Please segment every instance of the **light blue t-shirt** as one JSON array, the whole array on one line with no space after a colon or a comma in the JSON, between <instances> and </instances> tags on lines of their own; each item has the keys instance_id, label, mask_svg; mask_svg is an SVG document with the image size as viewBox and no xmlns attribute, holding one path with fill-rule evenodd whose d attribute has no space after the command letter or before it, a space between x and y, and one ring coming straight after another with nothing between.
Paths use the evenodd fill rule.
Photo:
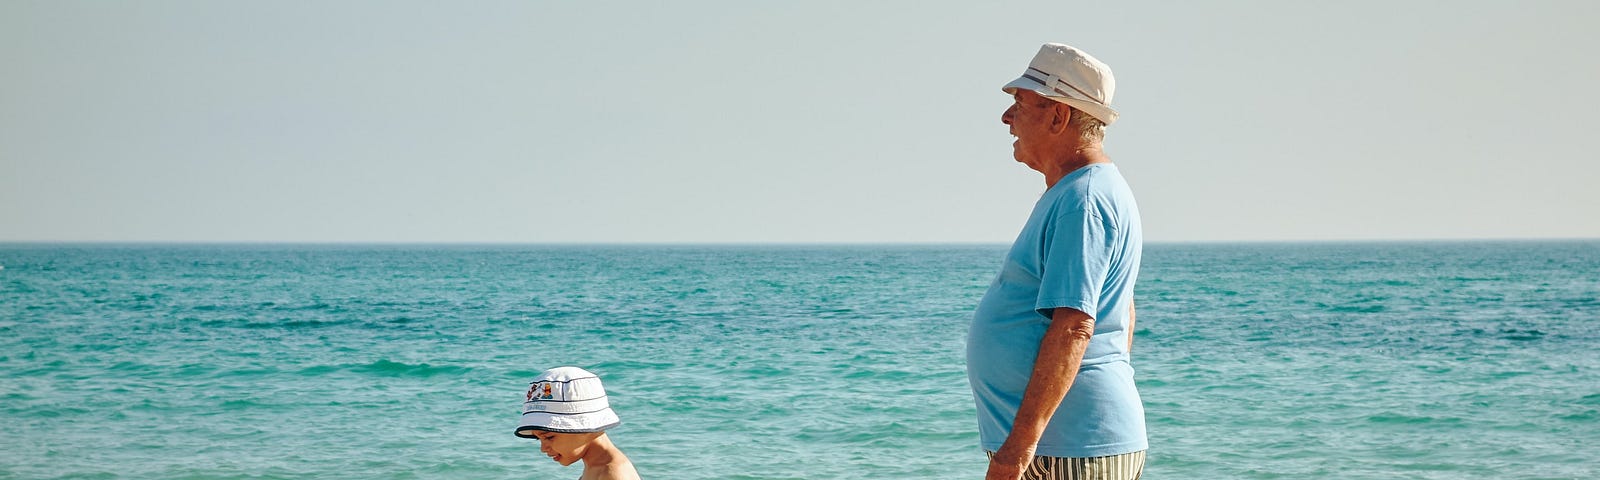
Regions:
<instances>
[{"instance_id":1,"label":"light blue t-shirt","mask_svg":"<svg viewBox=\"0 0 1600 480\"><path fill-rule=\"evenodd\" d=\"M1079 168L1057 182L1040 199L1004 261L1003 267L978 305L967 337L967 369L978 412L982 448L996 452L1008 436L1032 372L1039 347L1055 308L1073 308L1095 317L1095 330L1077 376L1038 443L1036 455L1056 457L1094 457L1123 454L1148 449L1142 403L1135 386L1127 349L1129 309L1140 264L1142 241L1139 213L1132 192L1114 164L1102 163Z\"/></svg>"}]
</instances>

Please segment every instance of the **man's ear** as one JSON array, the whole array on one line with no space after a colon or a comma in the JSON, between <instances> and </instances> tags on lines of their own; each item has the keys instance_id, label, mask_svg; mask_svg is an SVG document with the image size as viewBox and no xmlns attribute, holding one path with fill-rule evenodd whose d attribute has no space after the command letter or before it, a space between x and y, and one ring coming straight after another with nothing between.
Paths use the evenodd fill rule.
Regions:
<instances>
[{"instance_id":1,"label":"man's ear","mask_svg":"<svg viewBox=\"0 0 1600 480\"><path fill-rule=\"evenodd\" d=\"M1050 102L1054 104L1053 113L1049 127L1050 134L1060 134L1066 131L1070 122L1072 107L1064 103L1058 102Z\"/></svg>"}]
</instances>

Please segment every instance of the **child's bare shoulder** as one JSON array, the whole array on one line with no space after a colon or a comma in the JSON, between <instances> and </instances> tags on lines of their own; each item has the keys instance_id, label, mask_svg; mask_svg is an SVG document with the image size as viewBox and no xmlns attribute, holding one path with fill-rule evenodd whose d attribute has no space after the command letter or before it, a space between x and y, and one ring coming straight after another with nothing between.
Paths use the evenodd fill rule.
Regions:
<instances>
[{"instance_id":1,"label":"child's bare shoulder","mask_svg":"<svg viewBox=\"0 0 1600 480\"><path fill-rule=\"evenodd\" d=\"M586 467L583 475L579 480L641 480L635 469L631 463L625 461L623 462L613 463L591 467Z\"/></svg>"}]
</instances>

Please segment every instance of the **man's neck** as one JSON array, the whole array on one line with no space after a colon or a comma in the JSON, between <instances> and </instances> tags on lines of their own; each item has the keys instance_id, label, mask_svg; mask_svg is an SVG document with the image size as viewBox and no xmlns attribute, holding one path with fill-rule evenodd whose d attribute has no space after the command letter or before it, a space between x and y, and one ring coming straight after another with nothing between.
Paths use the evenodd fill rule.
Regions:
<instances>
[{"instance_id":1,"label":"man's neck","mask_svg":"<svg viewBox=\"0 0 1600 480\"><path fill-rule=\"evenodd\" d=\"M1105 155L1098 143L1093 145L1083 146L1076 146L1065 150L1065 154L1059 157L1057 162L1053 163L1048 171L1044 172L1047 189L1051 188L1064 177L1079 169L1090 165L1102 163L1110 163L1109 157Z\"/></svg>"}]
</instances>

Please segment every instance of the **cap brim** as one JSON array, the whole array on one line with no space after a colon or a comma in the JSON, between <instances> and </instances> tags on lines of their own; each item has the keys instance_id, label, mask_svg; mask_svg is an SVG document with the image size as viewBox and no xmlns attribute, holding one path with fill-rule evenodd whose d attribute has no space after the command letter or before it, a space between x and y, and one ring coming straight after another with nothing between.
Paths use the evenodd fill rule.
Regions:
<instances>
[{"instance_id":1,"label":"cap brim","mask_svg":"<svg viewBox=\"0 0 1600 480\"><path fill-rule=\"evenodd\" d=\"M1114 109L1096 102L1063 95L1058 92L1048 88L1042 84L1026 77L1020 77L1002 86L1002 91L1008 94L1013 94L1020 89L1032 91L1042 96L1058 102L1065 103L1074 108L1081 110L1099 120L1108 126L1117 120L1118 114Z\"/></svg>"},{"instance_id":2,"label":"cap brim","mask_svg":"<svg viewBox=\"0 0 1600 480\"><path fill-rule=\"evenodd\" d=\"M608 407L599 411L580 414L559 414L547 412L530 412L523 414L515 432L517 436L526 438L531 437L538 431L546 431L560 433L588 433L604 431L620 424L620 420L612 409Z\"/></svg>"}]
</instances>

